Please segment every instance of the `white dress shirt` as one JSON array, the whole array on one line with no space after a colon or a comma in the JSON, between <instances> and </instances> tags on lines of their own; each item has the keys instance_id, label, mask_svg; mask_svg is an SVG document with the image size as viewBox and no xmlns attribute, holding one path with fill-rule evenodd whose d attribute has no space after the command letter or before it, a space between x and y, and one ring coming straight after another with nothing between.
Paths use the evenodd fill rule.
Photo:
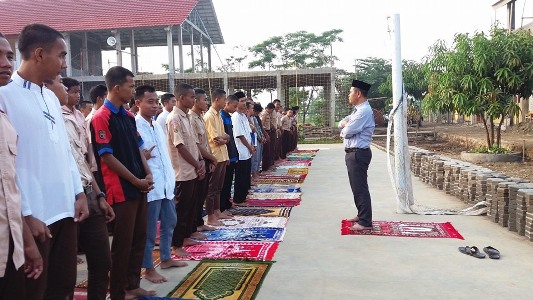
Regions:
<instances>
[{"instance_id":1,"label":"white dress shirt","mask_svg":"<svg viewBox=\"0 0 533 300\"><path fill-rule=\"evenodd\" d=\"M250 125L247 116L243 113L238 112L233 113L231 119L232 119L234 139L239 153L239 160L245 160L250 159L252 155L248 148L244 145L239 136L244 136L248 143L252 146L251 131Z\"/></svg>"},{"instance_id":2,"label":"white dress shirt","mask_svg":"<svg viewBox=\"0 0 533 300\"><path fill-rule=\"evenodd\" d=\"M166 137L167 129L166 124L166 120L170 112L168 111L164 108L162 113L159 114L156 120L156 121L160 126L162 128L163 132L165 135Z\"/></svg>"},{"instance_id":3,"label":"white dress shirt","mask_svg":"<svg viewBox=\"0 0 533 300\"><path fill-rule=\"evenodd\" d=\"M49 225L67 217L74 217L74 208L75 196L84 191L82 186L78 169L72 154L60 107L59 101L53 92L36 84L21 78L16 71L12 78L12 82L6 86L0 88L0 107L9 117L19 136L16 163L17 183L21 192L21 207L23 216L31 215Z\"/></svg>"},{"instance_id":4,"label":"white dress shirt","mask_svg":"<svg viewBox=\"0 0 533 300\"><path fill-rule=\"evenodd\" d=\"M152 121L151 124L138 113L135 117L138 131L144 143L140 148L147 151L155 145L154 149L151 152L152 158L147 160L148 165L152 173L154 182L154 189L149 192L147 196L148 202L164 199L174 200L175 175L170 158L166 141L166 137L160 125L156 122Z\"/></svg>"}]
</instances>

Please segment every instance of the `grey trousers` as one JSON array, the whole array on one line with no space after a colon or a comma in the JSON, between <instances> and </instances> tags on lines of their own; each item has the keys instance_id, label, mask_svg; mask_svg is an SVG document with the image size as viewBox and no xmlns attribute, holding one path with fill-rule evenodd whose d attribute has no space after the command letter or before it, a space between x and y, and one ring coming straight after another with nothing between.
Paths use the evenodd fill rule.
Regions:
<instances>
[{"instance_id":1,"label":"grey trousers","mask_svg":"<svg viewBox=\"0 0 533 300\"><path fill-rule=\"evenodd\" d=\"M370 149L365 150L359 150L354 152L346 153L345 158L346 165L347 167L349 180L353 195L355 204L358 211L359 222L358 223L363 226L368 227L372 226L372 214L371 199L368 186L367 175L368 168L372 157L372 153Z\"/></svg>"}]
</instances>

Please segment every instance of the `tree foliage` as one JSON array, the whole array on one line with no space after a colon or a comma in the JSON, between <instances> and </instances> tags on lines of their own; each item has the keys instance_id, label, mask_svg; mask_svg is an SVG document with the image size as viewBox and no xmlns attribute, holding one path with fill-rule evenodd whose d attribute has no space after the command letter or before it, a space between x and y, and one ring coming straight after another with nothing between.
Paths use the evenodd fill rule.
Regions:
<instances>
[{"instance_id":1,"label":"tree foliage","mask_svg":"<svg viewBox=\"0 0 533 300\"><path fill-rule=\"evenodd\" d=\"M425 101L428 109L442 113L452 111L465 115L480 116L485 127L488 148L501 146L501 126L506 118L516 116L520 111L514 100L516 97L529 97L533 90L533 38L527 31L515 31L510 33L503 29L494 26L488 35L482 32L477 33L472 36L465 34L457 34L452 45L448 47L443 41L437 41L430 49L430 55L427 61L426 69L429 88Z\"/></svg>"},{"instance_id":2,"label":"tree foliage","mask_svg":"<svg viewBox=\"0 0 533 300\"><path fill-rule=\"evenodd\" d=\"M303 68L314 68L330 66L338 59L332 55L332 47L333 43L343 41L340 35L343 31L339 29L335 29L326 31L319 35L305 31L300 31L287 34L283 36L275 36L249 48L249 50L254 58L249 64L250 69L258 67L262 69L274 70L287 69L292 67Z\"/></svg>"}]
</instances>

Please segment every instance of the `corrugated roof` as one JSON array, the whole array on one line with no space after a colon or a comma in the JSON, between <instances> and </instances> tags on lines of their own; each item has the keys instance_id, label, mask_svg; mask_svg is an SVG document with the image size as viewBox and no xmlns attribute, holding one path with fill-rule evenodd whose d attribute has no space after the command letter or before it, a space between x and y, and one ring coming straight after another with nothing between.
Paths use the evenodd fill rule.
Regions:
<instances>
[{"instance_id":1,"label":"corrugated roof","mask_svg":"<svg viewBox=\"0 0 533 300\"><path fill-rule=\"evenodd\" d=\"M199 0L124 0L120 1L112 0L1 0L0 9L2 13L2 19L0 23L0 31L6 35L18 35L24 26L31 23L41 23L46 24L62 32L98 30L107 29L148 27L182 24L197 4Z\"/></svg>"}]
</instances>

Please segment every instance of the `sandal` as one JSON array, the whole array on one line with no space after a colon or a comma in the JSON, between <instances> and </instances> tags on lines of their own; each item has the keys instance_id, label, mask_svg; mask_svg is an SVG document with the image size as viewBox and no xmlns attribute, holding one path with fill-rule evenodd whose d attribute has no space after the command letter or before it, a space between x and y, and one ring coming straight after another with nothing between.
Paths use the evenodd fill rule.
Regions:
<instances>
[{"instance_id":1,"label":"sandal","mask_svg":"<svg viewBox=\"0 0 533 300\"><path fill-rule=\"evenodd\" d=\"M490 246L486 246L488 247L483 248L483 251L488 254L489 258L494 259L500 259L500 252L496 249Z\"/></svg>"},{"instance_id":2,"label":"sandal","mask_svg":"<svg viewBox=\"0 0 533 300\"><path fill-rule=\"evenodd\" d=\"M475 246L466 246L464 247L460 247L458 248L460 252L477 258L484 258L486 257L485 254L481 253L477 247Z\"/></svg>"}]
</instances>

